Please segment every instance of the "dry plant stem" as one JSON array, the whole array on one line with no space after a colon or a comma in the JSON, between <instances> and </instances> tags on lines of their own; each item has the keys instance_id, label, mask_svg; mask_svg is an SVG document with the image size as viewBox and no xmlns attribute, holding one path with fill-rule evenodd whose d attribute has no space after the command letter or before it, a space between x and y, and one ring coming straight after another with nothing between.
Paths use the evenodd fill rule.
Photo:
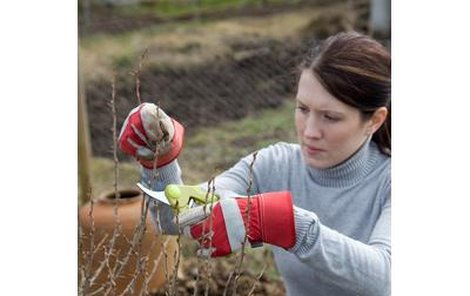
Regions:
<instances>
[{"instance_id":1,"label":"dry plant stem","mask_svg":"<svg viewBox=\"0 0 470 296\"><path fill-rule=\"evenodd\" d=\"M144 280L144 284L139 295L145 295L149 294L148 288L149 282L150 284L150 279L152 279L156 272L161 260L163 252L161 252L158 257L154 260L152 269L150 273L151 274L145 274ZM162 242L162 248L166 248L170 240L170 236L169 238L168 236L164 242ZM155 247L157 240L154 240L151 246L150 251Z\"/></svg>"},{"instance_id":2,"label":"dry plant stem","mask_svg":"<svg viewBox=\"0 0 470 296\"><path fill-rule=\"evenodd\" d=\"M266 263L263 267L262 271L260 273L257 277L256 280L253 285L248 295L249 296L253 295L254 292L257 284L258 284L266 269L267 269L267 265Z\"/></svg>"},{"instance_id":3,"label":"dry plant stem","mask_svg":"<svg viewBox=\"0 0 470 296\"><path fill-rule=\"evenodd\" d=\"M161 240L161 249L164 256L164 264L165 280L164 285L165 295L168 295L169 286L170 280L169 275L168 258L168 254L166 250L166 244L165 246ZM163 232L160 221L160 206L163 206L154 200L152 201L156 209L156 221L158 232L156 235L160 234L160 236ZM151 188L155 188L159 174L158 170L156 170L156 164L157 162L155 160L153 167L153 172L152 177L150 181L151 185Z\"/></svg>"},{"instance_id":4,"label":"dry plant stem","mask_svg":"<svg viewBox=\"0 0 470 296\"><path fill-rule=\"evenodd\" d=\"M137 101L139 105L142 103L140 92L140 84L141 86L140 79L140 75L142 68L143 62L146 57L148 52L148 48L146 48L143 53L140 57L138 66L137 70L131 72L130 74L135 77L136 89L135 88Z\"/></svg>"},{"instance_id":5,"label":"dry plant stem","mask_svg":"<svg viewBox=\"0 0 470 296\"><path fill-rule=\"evenodd\" d=\"M113 150L114 172L114 184L115 200L118 200L120 197L118 191L118 182L119 172L118 167L119 161L117 157L117 116L115 100L116 96L116 88L115 83L116 75L114 72L112 80L112 93L111 104L113 120L112 132L113 134ZM115 207L116 213L117 216L117 206ZM114 204L117 205L117 202Z\"/></svg>"},{"instance_id":6,"label":"dry plant stem","mask_svg":"<svg viewBox=\"0 0 470 296\"><path fill-rule=\"evenodd\" d=\"M179 213L177 213L175 217L176 221L176 224L178 228L178 233L176 241L177 241L177 250L175 250L175 254L174 254L176 262L174 266L174 269L172 281L170 285L173 289L173 293L169 295L176 295L177 291L177 287L178 271L180 263L181 255L181 251L180 253L181 247L181 229L179 221ZM178 200L176 203L176 208L178 208Z\"/></svg>"},{"instance_id":7,"label":"dry plant stem","mask_svg":"<svg viewBox=\"0 0 470 296\"><path fill-rule=\"evenodd\" d=\"M179 264L181 253L180 235L178 235L177 242L177 263L174 269L174 275L173 281L170 282L170 279L168 263L168 254L166 251L166 246L162 241L161 249L163 253L164 257L164 262L165 280L166 278L165 285L165 295L169 295L176 294L176 281ZM157 166L159 154L161 143L157 142L155 150L153 166L153 171L151 183L152 188L155 188L159 175L159 171L157 170ZM157 212L157 226L160 234L164 233L163 232L160 222L159 208L160 204L159 203L156 210ZM178 215L176 215L178 229L178 233L180 233ZM159 112L161 104L157 103L157 112ZM174 287L174 293L171 292Z\"/></svg>"},{"instance_id":8,"label":"dry plant stem","mask_svg":"<svg viewBox=\"0 0 470 296\"><path fill-rule=\"evenodd\" d=\"M134 273L129 284L126 288L124 292L128 291L133 295L133 289L137 278L145 267L145 265L141 260L141 250L142 242L146 229L146 223L145 223L148 211L148 202L144 199L142 199L141 206L141 211L140 222L135 231L131 245L128 251L124 260L119 265L119 267L115 272L114 276L117 277L121 274L123 269L127 264L133 254L136 258L136 264ZM146 258L145 256L142 258Z\"/></svg>"},{"instance_id":9,"label":"dry plant stem","mask_svg":"<svg viewBox=\"0 0 470 296\"><path fill-rule=\"evenodd\" d=\"M211 197L209 207L209 233L208 231L209 239L209 246L213 245L212 244L213 234L213 218L211 214L213 210L213 206L215 187L215 176L212 176L209 182L208 183L208 188L207 193L205 197L206 201L205 199L204 211L206 211L206 209L208 202L209 194ZM208 254L205 261L206 265L206 271L207 275L205 285L205 296L209 296L209 279L212 278L211 271L211 254ZM205 233L204 231L203 229L203 233Z\"/></svg>"},{"instance_id":10,"label":"dry plant stem","mask_svg":"<svg viewBox=\"0 0 470 296\"><path fill-rule=\"evenodd\" d=\"M119 261L117 260L113 270L110 274L111 279L119 277L131 256L133 254L137 257L136 262L136 271L141 270L140 262L140 250L142 242L143 237L146 229L146 217L148 209L148 202L147 204L143 198L141 205L141 217L139 225L136 228L131 245L123 261ZM112 84L112 99L111 104L113 116L113 152L115 167L115 181L114 185L116 201L120 197L118 191L118 165L119 161L117 157L117 135L116 124L117 120L115 104L115 76L114 74ZM117 201L114 208L115 210L115 216L119 223L117 212ZM140 274L136 272L138 274L131 280L131 284L135 282L135 278ZM106 292L107 295L110 292L111 286ZM133 285L129 286L132 288ZM111 254L111 251L108 252Z\"/></svg>"},{"instance_id":11,"label":"dry plant stem","mask_svg":"<svg viewBox=\"0 0 470 296\"><path fill-rule=\"evenodd\" d=\"M194 283L194 288L193 295L196 296L198 292L198 284L200 280L201 270L203 271L206 276L204 277L205 285L205 294L209 293L208 292L210 273L210 256L207 256L204 261L203 260L201 264L201 257L197 256L197 270L196 279ZM210 184L214 184L215 177L213 175L208 182L208 189L205 197L204 210L205 215L207 215L206 209L207 209L208 200L210 194L212 198L210 205L210 209L209 213L211 213L213 206L213 201L214 193L215 189L213 185ZM206 232L205 229L205 225L204 223L202 231L204 237ZM212 219L210 216L210 228L212 231ZM210 241L209 245L211 245L212 238L213 237L209 236ZM205 239L203 236L203 240Z\"/></svg>"},{"instance_id":12,"label":"dry plant stem","mask_svg":"<svg viewBox=\"0 0 470 296\"><path fill-rule=\"evenodd\" d=\"M141 289L139 295L149 295L150 292L149 289L150 280L154 277L161 260L162 256L162 252L161 251L156 260L155 258L151 264L152 268L149 274L145 268L143 271L144 281ZM150 246L148 254L145 255L146 258L150 258L150 255L152 251L156 246L158 240L154 240ZM168 236L165 241L162 244L163 247L166 247L169 241L169 240Z\"/></svg>"},{"instance_id":13,"label":"dry plant stem","mask_svg":"<svg viewBox=\"0 0 470 296\"><path fill-rule=\"evenodd\" d=\"M102 293L106 287L107 286L101 286L100 288L96 290L91 293L87 294L83 294L87 296L102 295L99 293Z\"/></svg>"},{"instance_id":14,"label":"dry plant stem","mask_svg":"<svg viewBox=\"0 0 470 296\"><path fill-rule=\"evenodd\" d=\"M234 271L230 275L228 280L227 280L223 295L226 296L230 288L232 289L232 295L236 295L236 291L238 280L240 276L241 272L241 268L244 258L245 254L245 250L246 244L248 240L248 236L250 224L251 199L251 193L253 182L253 167L256 160L257 152L253 152L253 159L250 164L249 177L249 185L247 189L247 195L248 203L245 214L246 214L247 227L244 239L241 245L241 251L238 257L237 263ZM233 283L231 282L233 277Z\"/></svg>"},{"instance_id":15,"label":"dry plant stem","mask_svg":"<svg viewBox=\"0 0 470 296\"><path fill-rule=\"evenodd\" d=\"M113 119L112 133L113 135L113 150L114 172L114 197L113 214L116 222L115 225L112 238L110 242L110 246L105 256L106 264L109 270L109 259L112 254L113 253L116 239L121 233L121 225L118 212L118 201L120 197L117 186L118 186L118 170L117 147L117 133L116 129L117 121L117 114L115 105L116 91L116 73L117 72L113 71L113 75L111 83L112 89L112 93L110 105L112 113ZM112 276L111 270L108 276L108 280L113 284L110 289L115 286L114 280Z\"/></svg>"},{"instance_id":16,"label":"dry plant stem","mask_svg":"<svg viewBox=\"0 0 470 296\"><path fill-rule=\"evenodd\" d=\"M115 84L116 74L114 71L112 81L112 92L111 105L113 120L112 132L113 134L113 151L114 173L114 185L113 183L114 191L114 207L113 205L114 214L118 227L116 228L120 229L120 221L118 213L118 203L117 203L120 198L120 194L118 190L119 171L118 167L119 163L117 156L117 116L115 100L116 98L116 86Z\"/></svg>"},{"instance_id":17,"label":"dry plant stem","mask_svg":"<svg viewBox=\"0 0 470 296\"><path fill-rule=\"evenodd\" d=\"M165 295L168 295L169 285L170 280L169 277L168 258L168 254L166 250L166 246L163 245L163 243L161 243L161 249L164 256L164 261L165 281L164 283L165 287ZM157 226L160 234L164 233L163 232L160 222L160 216L159 207L162 205L158 204L157 207L156 212L157 210ZM153 202L156 203L156 201Z\"/></svg>"},{"instance_id":18,"label":"dry plant stem","mask_svg":"<svg viewBox=\"0 0 470 296\"><path fill-rule=\"evenodd\" d=\"M138 270L142 267L139 266L140 260L140 254L142 242L146 228L145 222L148 210L148 204L143 198L141 206L141 220L134 233L130 248L128 250L123 260L116 262L115 267L112 274L114 278L118 278L121 274L128 262L132 255L136 256L136 270ZM133 282L134 278L138 276L138 272L137 275L132 277L131 282Z\"/></svg>"},{"instance_id":19,"label":"dry plant stem","mask_svg":"<svg viewBox=\"0 0 470 296\"><path fill-rule=\"evenodd\" d=\"M96 270L92 277L91 275L87 276L87 278L89 281L89 287L93 286L94 282L96 279L100 274L106 264L106 260L103 260L100 264L100 265ZM93 251L93 257L99 250L104 249L104 244L108 237L108 234L105 234L102 239L98 244Z\"/></svg>"},{"instance_id":20,"label":"dry plant stem","mask_svg":"<svg viewBox=\"0 0 470 296\"><path fill-rule=\"evenodd\" d=\"M109 282L113 282L112 274L110 264L109 266L110 259L112 255L111 250L107 251L106 245L100 244L99 249L97 248L96 247L95 252L102 248L105 255L105 257L100 263L100 264L93 275L90 279L90 286L93 286L94 282L98 277L104 269L104 267L107 267L108 273L109 274L111 275L111 279L109 279L107 285L101 287L104 289L109 287ZM115 241L116 237L113 232L113 235L109 244L111 246L113 246ZM103 244L107 238L107 234L102 240Z\"/></svg>"},{"instance_id":21,"label":"dry plant stem","mask_svg":"<svg viewBox=\"0 0 470 296\"><path fill-rule=\"evenodd\" d=\"M119 237L120 233L117 229L119 229L116 227L114 231L110 241L108 242L109 247L103 246L103 250L105 257L101 263L100 261L100 266L96 269L95 273L92 278L92 282L93 281L98 277L102 270L104 270L104 267L107 267L108 273L108 277L105 285L104 285L99 289L112 289L115 285L114 279L113 277L113 273L109 264L111 256L113 255L113 251L116 239ZM116 257L118 256L113 256Z\"/></svg>"}]
</instances>

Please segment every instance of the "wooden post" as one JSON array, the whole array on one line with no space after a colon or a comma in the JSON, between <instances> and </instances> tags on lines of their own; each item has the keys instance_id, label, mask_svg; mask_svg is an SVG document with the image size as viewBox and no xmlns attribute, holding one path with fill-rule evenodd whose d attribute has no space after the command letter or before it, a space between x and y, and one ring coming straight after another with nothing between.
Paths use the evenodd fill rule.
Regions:
<instances>
[{"instance_id":1,"label":"wooden post","mask_svg":"<svg viewBox=\"0 0 470 296\"><path fill-rule=\"evenodd\" d=\"M78 159L79 189L80 205L85 204L88 200L90 190L91 186L90 165L91 153L89 133L89 128L86 104L85 93L85 89L83 81L79 74L78 107Z\"/></svg>"}]
</instances>

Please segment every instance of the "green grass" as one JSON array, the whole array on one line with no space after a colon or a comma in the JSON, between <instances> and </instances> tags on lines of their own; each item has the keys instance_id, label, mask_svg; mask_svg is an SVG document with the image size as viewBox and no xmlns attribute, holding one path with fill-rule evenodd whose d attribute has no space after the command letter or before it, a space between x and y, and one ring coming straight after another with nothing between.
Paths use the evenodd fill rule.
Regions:
<instances>
[{"instance_id":1,"label":"green grass","mask_svg":"<svg viewBox=\"0 0 470 296\"><path fill-rule=\"evenodd\" d=\"M161 0L154 3L143 5L137 5L117 7L118 11L124 15L131 15L135 16L148 14L150 13L162 18L173 18L183 16L188 16L195 15L198 13L207 13L218 12L231 9L255 7L260 7L266 4L270 5L285 4L285 0L268 0L270 1L262 0L201 0L197 1L191 0ZM299 1L290 1L289 4L294 4Z\"/></svg>"}]
</instances>

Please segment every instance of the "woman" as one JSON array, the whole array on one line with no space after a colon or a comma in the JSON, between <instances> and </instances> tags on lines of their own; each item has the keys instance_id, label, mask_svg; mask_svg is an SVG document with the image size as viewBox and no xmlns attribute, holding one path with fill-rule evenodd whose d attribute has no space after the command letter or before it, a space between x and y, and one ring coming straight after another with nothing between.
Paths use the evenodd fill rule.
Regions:
<instances>
[{"instance_id":1,"label":"woman","mask_svg":"<svg viewBox=\"0 0 470 296\"><path fill-rule=\"evenodd\" d=\"M258 151L255 163L252 155L245 157L233 167L215 178L215 186L221 198L208 218L201 207L196 207L177 217L185 234L200 241L202 253L218 256L223 256L239 249L246 234L252 246L268 243L272 245L276 264L283 278L288 295L389 295L391 259L390 224L391 211L390 162L391 153L390 124L391 105L390 101L391 69L390 54L382 45L366 36L356 33L340 33L327 39L309 53L302 64L296 99L295 121L299 144L278 143ZM123 151L136 157L143 166L143 182L157 190L162 190L167 183L181 183L180 172L176 159L181 150L184 128L152 104L143 104L132 111L124 124L119 140ZM155 219L168 233L178 233L171 210L160 206L151 210ZM203 236L211 226L211 238ZM154 142L163 143L155 152ZM250 199L243 197L251 187ZM250 172L254 183L250 187Z\"/></svg>"}]
</instances>

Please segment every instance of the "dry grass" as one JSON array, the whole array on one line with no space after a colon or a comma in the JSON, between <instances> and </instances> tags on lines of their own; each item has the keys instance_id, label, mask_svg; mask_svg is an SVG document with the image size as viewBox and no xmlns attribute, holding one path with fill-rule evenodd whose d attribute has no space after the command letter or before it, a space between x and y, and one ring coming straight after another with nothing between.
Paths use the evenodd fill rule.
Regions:
<instances>
[{"instance_id":1,"label":"dry grass","mask_svg":"<svg viewBox=\"0 0 470 296\"><path fill-rule=\"evenodd\" d=\"M134 64L130 61L137 61L139 56L145 49L149 49L148 64L169 65L175 66L188 64L192 65L204 62L218 56L232 53L227 41L240 39L245 41L251 38L261 39L266 38L280 40L297 36L302 29L314 20L325 14L347 10L347 3L327 7L303 9L298 11L259 17L244 17L208 22L193 22L173 24L159 24L144 30L135 31L113 36L103 35L97 35L80 39L79 54L81 71L86 80L102 77L106 78L111 76L112 66L123 61Z\"/></svg>"}]
</instances>

